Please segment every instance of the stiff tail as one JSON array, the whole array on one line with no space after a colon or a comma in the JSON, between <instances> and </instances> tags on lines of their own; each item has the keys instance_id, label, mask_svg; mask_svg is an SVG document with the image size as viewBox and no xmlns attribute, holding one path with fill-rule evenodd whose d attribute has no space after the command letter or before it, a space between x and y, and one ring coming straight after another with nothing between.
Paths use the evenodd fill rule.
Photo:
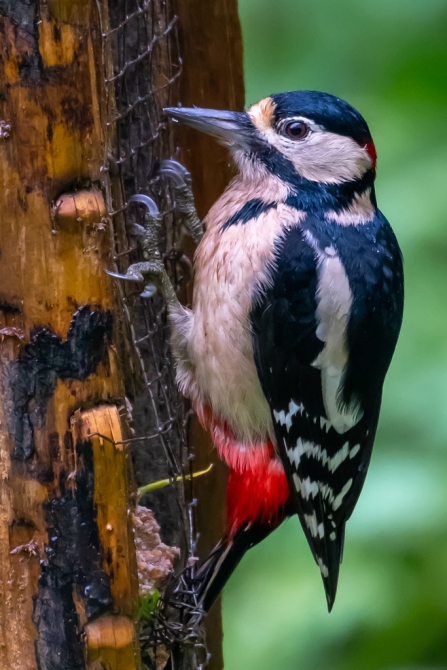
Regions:
<instances>
[{"instance_id":1,"label":"stiff tail","mask_svg":"<svg viewBox=\"0 0 447 670\"><path fill-rule=\"evenodd\" d=\"M331 533L335 538L326 543L325 551L323 555L326 557L322 560L326 562L327 570L325 570L321 563L317 560L322 577L327 601L328 612L332 611L336 595L338 583L340 566L342 558L344 539L344 534L345 530L344 525Z\"/></svg>"},{"instance_id":2,"label":"stiff tail","mask_svg":"<svg viewBox=\"0 0 447 670\"><path fill-rule=\"evenodd\" d=\"M216 546L209 556L200 567L196 575L198 586L199 601L205 612L210 609L239 563L247 551L267 537L274 528L266 524L251 524L237 530L233 535L224 537Z\"/></svg>"},{"instance_id":3,"label":"stiff tail","mask_svg":"<svg viewBox=\"0 0 447 670\"><path fill-rule=\"evenodd\" d=\"M336 523L331 515L328 516L324 509L321 499L317 499L312 507L312 514L306 514L299 510L298 514L304 532L316 563L319 567L323 582L329 613L332 610L336 596L340 565L342 560L345 530L345 522Z\"/></svg>"}]
</instances>

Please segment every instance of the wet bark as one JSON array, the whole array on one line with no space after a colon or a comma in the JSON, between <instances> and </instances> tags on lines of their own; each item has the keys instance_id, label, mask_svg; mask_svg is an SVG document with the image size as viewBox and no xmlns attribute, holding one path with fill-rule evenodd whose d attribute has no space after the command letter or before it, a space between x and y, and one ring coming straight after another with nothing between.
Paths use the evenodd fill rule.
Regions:
<instances>
[{"instance_id":1,"label":"wet bark","mask_svg":"<svg viewBox=\"0 0 447 670\"><path fill-rule=\"evenodd\" d=\"M102 190L105 134L100 73L101 39L96 3L91 0L0 0L0 177L2 188L0 227L0 667L46 670L135 670L140 667L135 621L138 599L137 568L130 518L133 475L128 451L121 442L130 436L124 399L134 372L132 359L124 353L133 348L117 307L116 288L104 270L110 266L110 227ZM235 1L217 0L208 3L178 0L180 50L185 65L179 95L181 103L240 109L243 105L241 42ZM180 158L192 169L200 214L204 213L230 177L225 153L207 140L182 131ZM201 536L199 551L204 556L220 535L223 521L224 473L216 466L211 477L197 484L197 523ZM208 620L212 670L222 668L220 615L217 607ZM195 425L191 436L196 448L195 470L214 459L208 439ZM142 484L159 475L148 470L139 474Z\"/></svg>"},{"instance_id":2,"label":"wet bark","mask_svg":"<svg viewBox=\"0 0 447 670\"><path fill-rule=\"evenodd\" d=\"M114 303L111 283L104 271L109 263L110 242L103 198L99 185L102 150L102 132L95 72L98 31L91 1L44 2L0 1L0 120L0 167L2 194L0 217L0 469L0 667L47 670L77 670L102 666L97 664L112 655L111 668L138 668L139 664L134 616L137 604L135 550L127 520L129 497L127 454L113 444L123 439L119 411L124 395L114 342ZM111 479L119 486L110 490Z\"/></svg>"},{"instance_id":3,"label":"wet bark","mask_svg":"<svg viewBox=\"0 0 447 670\"><path fill-rule=\"evenodd\" d=\"M207 3L200 0L177 0L175 8L179 16L179 36L184 72L180 80L180 99L183 106L194 106L243 111L245 102L242 54L242 38L236 0L213 0ZM200 534L198 549L200 557L206 556L220 538L223 530L227 472L225 467L216 457L209 436L193 421L190 438L191 444L195 445L197 456L194 467L200 470L211 462L215 464L211 474L195 483L194 492L199 501L196 511L197 530ZM176 129L176 138L180 147L180 158L192 173L196 206L200 216L204 216L210 207L223 191L233 175L233 168L230 164L227 150L216 143L211 137L184 127ZM208 650L211 654L210 670L220 670L223 666L221 604L219 600L214 606L206 620Z\"/></svg>"}]
</instances>

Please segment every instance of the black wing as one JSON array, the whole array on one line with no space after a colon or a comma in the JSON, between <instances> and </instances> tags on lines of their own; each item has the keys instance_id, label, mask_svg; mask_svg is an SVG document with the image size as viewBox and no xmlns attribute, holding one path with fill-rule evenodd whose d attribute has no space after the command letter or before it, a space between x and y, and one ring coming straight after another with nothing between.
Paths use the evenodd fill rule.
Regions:
<instances>
[{"instance_id":1,"label":"black wing","mask_svg":"<svg viewBox=\"0 0 447 670\"><path fill-rule=\"evenodd\" d=\"M399 248L389 225L379 214L370 225L343 227L308 217L302 226L290 229L277 245L277 260L271 286L261 292L251 315L255 360L262 387L271 408L279 452L284 465L302 526L322 575L330 610L334 601L343 546L345 523L353 511L365 479L378 421L383 381L395 347L402 317L402 264ZM348 357L342 384L337 397L341 407L356 403L359 407L358 420L344 432L335 429L326 410L322 384L322 370L315 364L326 345L317 335L319 322L318 312L321 251L332 249L342 264L349 282L352 298L346 333Z\"/></svg>"}]
</instances>

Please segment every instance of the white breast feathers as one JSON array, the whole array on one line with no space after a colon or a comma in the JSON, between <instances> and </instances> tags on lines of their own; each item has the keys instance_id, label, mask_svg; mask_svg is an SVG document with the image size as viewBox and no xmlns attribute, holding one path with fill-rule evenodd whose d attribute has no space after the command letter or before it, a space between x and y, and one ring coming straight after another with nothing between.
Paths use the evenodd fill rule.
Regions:
<instances>
[{"instance_id":1,"label":"white breast feathers","mask_svg":"<svg viewBox=\"0 0 447 670\"><path fill-rule=\"evenodd\" d=\"M176 356L179 361L178 376L183 392L197 402L210 404L214 415L227 422L241 441L246 444L253 444L274 437L270 411L259 381L254 360L251 329L249 318L257 285L269 285L273 260L274 240L280 236L285 228L300 223L300 213L282 203L263 213L256 219L230 226L223 233L220 229L226 220L241 208L240 182L236 192L227 191L213 207L207 218L208 229L196 253L193 310L173 317L179 327L177 334L178 350Z\"/></svg>"}]
</instances>

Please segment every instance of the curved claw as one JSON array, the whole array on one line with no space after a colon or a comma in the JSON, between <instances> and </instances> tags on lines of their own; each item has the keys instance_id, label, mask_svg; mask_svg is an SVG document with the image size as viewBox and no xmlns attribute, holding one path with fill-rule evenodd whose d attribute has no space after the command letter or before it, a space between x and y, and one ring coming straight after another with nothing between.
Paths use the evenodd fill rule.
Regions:
<instances>
[{"instance_id":1,"label":"curved claw","mask_svg":"<svg viewBox=\"0 0 447 670\"><path fill-rule=\"evenodd\" d=\"M152 298L157 292L157 286L153 284L149 284L147 285L146 285L143 291L140 295L141 298Z\"/></svg>"},{"instance_id":2,"label":"curved claw","mask_svg":"<svg viewBox=\"0 0 447 670\"><path fill-rule=\"evenodd\" d=\"M135 194L130 197L128 203L137 202L145 205L147 208L151 216L156 217L160 214L158 207L153 199L146 195L142 194Z\"/></svg>"},{"instance_id":3,"label":"curved claw","mask_svg":"<svg viewBox=\"0 0 447 670\"><path fill-rule=\"evenodd\" d=\"M143 277L140 275L141 276L133 275L125 275L106 270L106 273L111 276L118 279L130 281L139 282L143 281Z\"/></svg>"},{"instance_id":4,"label":"curved claw","mask_svg":"<svg viewBox=\"0 0 447 670\"><path fill-rule=\"evenodd\" d=\"M145 235L146 231L144 227L139 224L135 223L133 223L128 226L128 230L129 234L135 237L142 237Z\"/></svg>"},{"instance_id":5,"label":"curved claw","mask_svg":"<svg viewBox=\"0 0 447 670\"><path fill-rule=\"evenodd\" d=\"M174 160L171 159L162 161L161 160L159 172L164 176L172 180L175 187L184 186L186 182L185 179L189 174L187 169L181 164Z\"/></svg>"},{"instance_id":6,"label":"curved claw","mask_svg":"<svg viewBox=\"0 0 447 670\"><path fill-rule=\"evenodd\" d=\"M185 166L178 162L172 159L169 159L161 161L160 166L160 170L167 169L171 169L184 176L188 176L188 171Z\"/></svg>"}]
</instances>

